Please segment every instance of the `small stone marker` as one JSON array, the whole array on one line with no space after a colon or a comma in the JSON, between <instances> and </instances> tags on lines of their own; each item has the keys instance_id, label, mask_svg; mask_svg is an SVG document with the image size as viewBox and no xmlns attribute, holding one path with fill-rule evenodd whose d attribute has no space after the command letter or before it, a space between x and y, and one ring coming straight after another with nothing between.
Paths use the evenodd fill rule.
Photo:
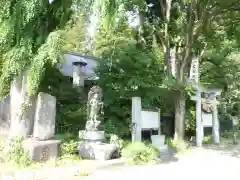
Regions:
<instances>
[{"instance_id":1,"label":"small stone marker","mask_svg":"<svg viewBox=\"0 0 240 180\"><path fill-rule=\"evenodd\" d=\"M38 96L37 102L36 105L36 110L34 122L33 138L40 140L48 140L53 138L55 133L55 126L56 106L56 99L55 97L45 93L40 92Z\"/></svg>"},{"instance_id":2,"label":"small stone marker","mask_svg":"<svg viewBox=\"0 0 240 180\"><path fill-rule=\"evenodd\" d=\"M159 152L163 154L167 152L168 152L168 145L165 144L165 136L163 135L152 135L151 137L152 145L161 151Z\"/></svg>"}]
</instances>

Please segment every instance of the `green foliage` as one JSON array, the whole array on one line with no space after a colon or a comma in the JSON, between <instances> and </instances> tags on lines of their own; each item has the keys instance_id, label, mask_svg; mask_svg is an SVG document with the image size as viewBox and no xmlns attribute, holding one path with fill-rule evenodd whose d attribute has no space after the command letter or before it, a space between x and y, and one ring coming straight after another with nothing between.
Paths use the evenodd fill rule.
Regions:
<instances>
[{"instance_id":1,"label":"green foliage","mask_svg":"<svg viewBox=\"0 0 240 180\"><path fill-rule=\"evenodd\" d=\"M75 140L69 140L62 142L60 148L61 156L68 155L72 155L76 154L78 145L78 142Z\"/></svg>"},{"instance_id":2,"label":"green foliage","mask_svg":"<svg viewBox=\"0 0 240 180\"><path fill-rule=\"evenodd\" d=\"M185 131L195 131L196 125L196 111L194 106L192 107L188 107L186 114L185 127Z\"/></svg>"},{"instance_id":3,"label":"green foliage","mask_svg":"<svg viewBox=\"0 0 240 180\"><path fill-rule=\"evenodd\" d=\"M72 86L72 82L70 78L64 76L60 73L58 69L52 67L51 64L45 64L45 79L41 82L40 91L48 93L56 97L57 101L57 109L56 124L57 122L56 129L57 133L71 133L76 134L77 137L78 130L84 128L86 120L86 110L87 94L87 90L80 88L75 88Z\"/></svg>"},{"instance_id":4,"label":"green foliage","mask_svg":"<svg viewBox=\"0 0 240 180\"><path fill-rule=\"evenodd\" d=\"M135 142L129 144L124 148L122 153L122 157L126 159L128 164L137 165L152 164L156 163L158 160L157 156L159 155L159 151L155 148L142 142Z\"/></svg>"},{"instance_id":5,"label":"green foliage","mask_svg":"<svg viewBox=\"0 0 240 180\"><path fill-rule=\"evenodd\" d=\"M56 134L54 138L54 139L59 140L61 140L62 141L60 147L60 156L63 157L70 155L71 157L71 155L75 155L77 152L78 142L75 135L70 133L67 133L63 134Z\"/></svg>"},{"instance_id":6,"label":"green foliage","mask_svg":"<svg viewBox=\"0 0 240 180\"><path fill-rule=\"evenodd\" d=\"M168 146L169 147L176 151L178 153L182 153L186 152L186 151L189 146L184 140L176 140L172 139L168 138L170 139L166 139L166 142Z\"/></svg>"},{"instance_id":7,"label":"green foliage","mask_svg":"<svg viewBox=\"0 0 240 180\"><path fill-rule=\"evenodd\" d=\"M63 32L62 31L63 46L62 48L63 52L67 51L81 53L86 53L86 47L87 45L85 33L87 28L86 23L84 20L84 16L81 12L80 14L75 12L67 24Z\"/></svg>"},{"instance_id":8,"label":"green foliage","mask_svg":"<svg viewBox=\"0 0 240 180\"><path fill-rule=\"evenodd\" d=\"M233 133L234 132L230 131L225 130L225 131L221 133L221 137L226 138L228 139L233 137Z\"/></svg>"},{"instance_id":9,"label":"green foliage","mask_svg":"<svg viewBox=\"0 0 240 180\"><path fill-rule=\"evenodd\" d=\"M183 80L179 81L170 78L166 79L164 71L168 67L167 63L169 59L164 60L162 43L165 21L163 16L158 9L161 9L159 2L154 1L152 7L146 7L146 1L113 1L106 0L93 2L86 1L82 1L83 5L80 14L76 14L69 23L63 34L64 50L67 50L90 54L93 54L101 59L99 61L100 65L97 71L100 78L99 83L102 88L104 93L105 117L103 127L108 134L116 134L121 137L130 136L131 96L142 96L143 108L160 107L164 113L167 111L172 113L177 90L183 91L187 98L192 92L192 88L185 84L188 77L191 59L189 58L185 68ZM192 1L174 1L172 4L171 13L167 37L170 42L171 46L179 47L180 57L187 51L188 46L186 37L191 37L186 30L190 30L185 26L191 25L195 38L189 52L196 52L197 57L205 47L200 64L200 75L201 83L208 87L220 88L223 90L221 102L226 104L231 105L239 101L239 84L237 80L239 77L239 24L239 12L228 12L225 7L232 7L232 1L217 1L213 4L206 1L197 1L195 5L191 6ZM60 88L59 98L58 115L59 123L58 127L65 129L59 131L74 131L83 126L85 117L85 108L76 101L72 100L68 102L66 94L67 88ZM94 40L94 47L93 52L85 52L86 43L84 34L86 30L85 15L91 13L93 9L101 11L100 27L98 36ZM188 99L187 102L187 111L185 125L187 131L195 132L195 104ZM134 29L130 28L127 22L127 11L132 11L138 9L141 14L142 18L139 26ZM220 119L226 121L240 112L238 109L233 112L228 111L224 113L220 113ZM191 10L195 14L194 22L190 25L189 14ZM206 19L199 20L200 16L207 9ZM2 26L5 32L9 31L7 22ZM212 17L211 12L216 11L217 14ZM43 63L39 63L36 67L43 67ZM4 81L9 80L9 76L6 76ZM84 97L81 91L78 96ZM36 68L36 76L39 77L38 72ZM115 21L117 17L119 21Z\"/></svg>"},{"instance_id":10,"label":"green foliage","mask_svg":"<svg viewBox=\"0 0 240 180\"><path fill-rule=\"evenodd\" d=\"M46 0L9 0L11 1L3 0L1 1L0 22L0 51L1 63L0 90L1 96L5 96L9 90L9 86L13 77L20 74L24 70L29 69L29 87L30 95L35 94L37 91L42 79L44 78L45 64L50 63L53 67L60 59L61 45L62 47L61 38L61 30L68 20L71 13L72 0L68 1L60 0L51 5Z\"/></svg>"},{"instance_id":11,"label":"green foliage","mask_svg":"<svg viewBox=\"0 0 240 180\"><path fill-rule=\"evenodd\" d=\"M16 138L12 140L11 141L8 148L6 152L6 154L4 154L4 162L6 162L10 165L24 168L30 165L31 165L32 161L30 159L28 154L25 150L23 146L23 140L21 139Z\"/></svg>"},{"instance_id":12,"label":"green foliage","mask_svg":"<svg viewBox=\"0 0 240 180\"><path fill-rule=\"evenodd\" d=\"M211 136L205 136L203 139L203 143L206 144L212 144L213 142L213 137Z\"/></svg>"},{"instance_id":13,"label":"green foliage","mask_svg":"<svg viewBox=\"0 0 240 180\"><path fill-rule=\"evenodd\" d=\"M107 133L112 134L116 134L121 137L126 136L130 136L131 97L138 96L143 97L143 107L154 107L154 101L159 94L160 96L160 84L162 80L161 76L158 75L162 73L163 68L162 59L159 59L158 56L154 56L154 49L147 49L138 45L137 41L134 38L134 32L128 28L126 24L123 24L117 28L107 31L103 28L100 29L100 34L97 36L94 48L94 54L101 58L97 72L99 79L99 84L103 90L104 93L105 117L104 127Z\"/></svg>"}]
</instances>

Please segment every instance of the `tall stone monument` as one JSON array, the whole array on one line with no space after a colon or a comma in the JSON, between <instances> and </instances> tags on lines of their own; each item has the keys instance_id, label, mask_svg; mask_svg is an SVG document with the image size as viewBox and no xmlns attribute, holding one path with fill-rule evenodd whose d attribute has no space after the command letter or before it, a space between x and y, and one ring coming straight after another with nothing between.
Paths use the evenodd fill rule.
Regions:
<instances>
[{"instance_id":1,"label":"tall stone monument","mask_svg":"<svg viewBox=\"0 0 240 180\"><path fill-rule=\"evenodd\" d=\"M80 140L78 149L79 151L79 155L83 158L101 160L108 160L115 156L119 151L117 146L113 144L104 143L104 131L99 130L98 128L101 122L101 116L103 113L102 91L102 89L98 86L93 86L90 90L88 94L87 111L87 119L85 127L85 130L80 130L79 133L79 138Z\"/></svg>"}]
</instances>

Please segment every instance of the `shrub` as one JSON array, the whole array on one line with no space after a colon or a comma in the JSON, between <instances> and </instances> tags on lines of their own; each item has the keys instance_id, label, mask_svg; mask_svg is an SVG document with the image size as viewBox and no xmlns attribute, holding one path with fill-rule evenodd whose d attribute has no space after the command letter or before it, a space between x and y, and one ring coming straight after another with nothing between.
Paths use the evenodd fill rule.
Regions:
<instances>
[{"instance_id":1,"label":"shrub","mask_svg":"<svg viewBox=\"0 0 240 180\"><path fill-rule=\"evenodd\" d=\"M69 155L73 155L77 153L78 143L76 140L66 140L62 142L60 148L60 152L61 156Z\"/></svg>"},{"instance_id":2,"label":"shrub","mask_svg":"<svg viewBox=\"0 0 240 180\"><path fill-rule=\"evenodd\" d=\"M6 152L4 152L5 154L4 158L3 158L5 162L9 163L11 165L21 167L28 167L32 162L29 157L28 153L26 152L23 146L23 139L17 138L16 138L12 140L11 141L8 148Z\"/></svg>"},{"instance_id":3,"label":"shrub","mask_svg":"<svg viewBox=\"0 0 240 180\"><path fill-rule=\"evenodd\" d=\"M167 139L166 142L168 146L169 147L176 151L176 152L181 153L185 152L187 149L189 145L183 140L179 140Z\"/></svg>"},{"instance_id":4,"label":"shrub","mask_svg":"<svg viewBox=\"0 0 240 180\"><path fill-rule=\"evenodd\" d=\"M233 136L233 132L225 130L225 131L221 133L221 137L226 138L232 138Z\"/></svg>"},{"instance_id":5,"label":"shrub","mask_svg":"<svg viewBox=\"0 0 240 180\"><path fill-rule=\"evenodd\" d=\"M203 143L206 144L212 144L213 142L213 137L211 136L205 136L203 140Z\"/></svg>"},{"instance_id":6,"label":"shrub","mask_svg":"<svg viewBox=\"0 0 240 180\"><path fill-rule=\"evenodd\" d=\"M60 146L60 156L76 155L75 154L77 153L78 143L77 139L74 138L76 137L72 134L70 133L67 133L63 134L59 134L55 135L55 139L63 141L62 142Z\"/></svg>"},{"instance_id":7,"label":"shrub","mask_svg":"<svg viewBox=\"0 0 240 180\"><path fill-rule=\"evenodd\" d=\"M136 165L153 164L157 162L158 160L157 156L159 155L159 151L155 148L142 142L135 142L129 144L124 148L122 152L122 156L126 159L128 164Z\"/></svg>"}]
</instances>

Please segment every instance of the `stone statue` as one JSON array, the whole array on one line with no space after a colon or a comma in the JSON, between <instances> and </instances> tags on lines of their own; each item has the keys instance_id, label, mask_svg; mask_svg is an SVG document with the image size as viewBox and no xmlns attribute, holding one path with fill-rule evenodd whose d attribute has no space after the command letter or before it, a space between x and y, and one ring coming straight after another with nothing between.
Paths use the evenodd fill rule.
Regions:
<instances>
[{"instance_id":1,"label":"stone statue","mask_svg":"<svg viewBox=\"0 0 240 180\"><path fill-rule=\"evenodd\" d=\"M213 113L213 109L215 105L215 95L212 93L203 93L202 102L201 100L202 104L202 111L206 113Z\"/></svg>"},{"instance_id":2,"label":"stone statue","mask_svg":"<svg viewBox=\"0 0 240 180\"><path fill-rule=\"evenodd\" d=\"M86 131L95 131L99 130L97 129L100 123L99 117L101 113L102 114L103 114L103 110L102 93L102 89L98 86L93 86L90 90L88 94L87 111L87 120L85 128L86 128Z\"/></svg>"},{"instance_id":3,"label":"stone statue","mask_svg":"<svg viewBox=\"0 0 240 180\"><path fill-rule=\"evenodd\" d=\"M98 127L101 121L100 118L101 114L103 114L102 90L99 86L93 86L90 90L88 94L87 111L87 120L85 128L85 130L80 130L79 133L79 137L81 140L78 147L79 155L83 158L101 160L108 160L114 158L119 157L120 147L116 144L106 143L104 134L106 133L102 130L98 130ZM114 138L112 141L115 140Z\"/></svg>"}]
</instances>

